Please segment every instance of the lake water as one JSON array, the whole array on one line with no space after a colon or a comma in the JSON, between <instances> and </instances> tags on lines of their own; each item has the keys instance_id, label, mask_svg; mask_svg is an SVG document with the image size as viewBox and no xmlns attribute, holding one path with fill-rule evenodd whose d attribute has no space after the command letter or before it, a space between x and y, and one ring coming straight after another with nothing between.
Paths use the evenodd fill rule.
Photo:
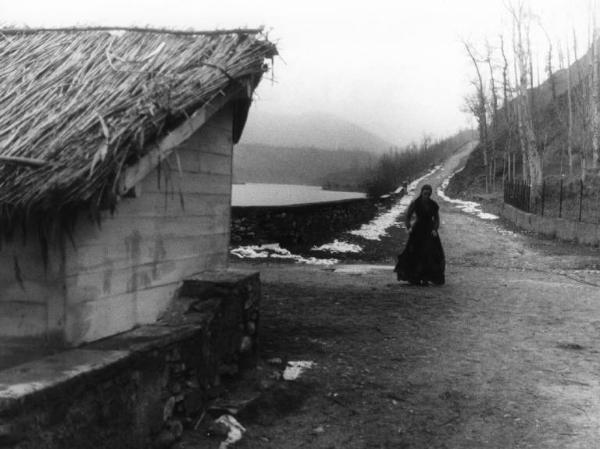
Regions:
<instances>
[{"instance_id":1,"label":"lake water","mask_svg":"<svg viewBox=\"0 0 600 449\"><path fill-rule=\"evenodd\" d=\"M324 202L335 201L349 199L365 198L366 194L359 192L345 192L325 190L318 186L279 184L248 183L244 184L234 184L232 190L232 206L274 206Z\"/></svg>"}]
</instances>

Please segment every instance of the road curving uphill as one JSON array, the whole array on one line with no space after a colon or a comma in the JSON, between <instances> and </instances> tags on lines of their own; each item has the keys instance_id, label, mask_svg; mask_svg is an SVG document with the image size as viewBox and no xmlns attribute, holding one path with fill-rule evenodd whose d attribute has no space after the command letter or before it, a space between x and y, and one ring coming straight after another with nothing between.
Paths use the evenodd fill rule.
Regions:
<instances>
[{"instance_id":1,"label":"road curving uphill","mask_svg":"<svg viewBox=\"0 0 600 449\"><path fill-rule=\"evenodd\" d=\"M391 270L393 255L401 249L406 235L396 227L387 238L338 268L301 265L251 264L261 272L263 295L261 323L262 359L309 360L315 363L300 379L284 384L288 395L298 389L296 407L281 407L276 414L263 409L264 419L254 416L243 423L248 429L240 448L398 448L402 447L487 448L596 448L599 436L597 418L600 414L600 366L597 343L600 332L600 251L519 234L499 220L486 220L460 210L441 198L441 236L447 256L447 284L440 287L417 287L397 283ZM423 181L437 187L465 161L467 149Z\"/></svg>"}]
</instances>

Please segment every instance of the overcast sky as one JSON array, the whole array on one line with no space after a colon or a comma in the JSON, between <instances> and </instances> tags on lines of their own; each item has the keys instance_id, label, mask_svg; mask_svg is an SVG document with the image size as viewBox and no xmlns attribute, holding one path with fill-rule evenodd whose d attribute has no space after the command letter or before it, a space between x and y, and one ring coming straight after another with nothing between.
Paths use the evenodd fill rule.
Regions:
<instances>
[{"instance_id":1,"label":"overcast sky","mask_svg":"<svg viewBox=\"0 0 600 449\"><path fill-rule=\"evenodd\" d=\"M306 0L290 2L282 0L78 0L0 0L0 24L6 26L132 25L203 29L266 26L270 37L278 43L281 59L275 59L275 83L263 80L253 111L294 114L315 112L333 114L361 125L393 143L400 145L419 139L426 133L440 138L472 122L461 109L473 74L461 42L462 38L481 43L486 35L493 41L502 30L510 36L510 23L503 0L360 0ZM576 25L581 42L587 39L587 16L589 0L531 0L531 7L553 39L565 39L571 27Z\"/></svg>"}]
</instances>

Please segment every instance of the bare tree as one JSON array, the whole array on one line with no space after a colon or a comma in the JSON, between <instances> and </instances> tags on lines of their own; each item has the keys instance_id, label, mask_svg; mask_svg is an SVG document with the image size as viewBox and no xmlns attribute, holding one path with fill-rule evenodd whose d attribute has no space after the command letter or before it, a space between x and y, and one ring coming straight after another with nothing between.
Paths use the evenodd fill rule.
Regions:
<instances>
[{"instance_id":1,"label":"bare tree","mask_svg":"<svg viewBox=\"0 0 600 449\"><path fill-rule=\"evenodd\" d=\"M487 101L484 82L479 65L481 61L475 56L475 52L471 45L465 41L463 41L466 50L473 64L477 78L477 80L473 83L476 89L476 103L469 105L477 120L481 147L483 152L483 162L485 170L485 184L486 192L489 191L488 168L488 137L487 114Z\"/></svg>"},{"instance_id":2,"label":"bare tree","mask_svg":"<svg viewBox=\"0 0 600 449\"><path fill-rule=\"evenodd\" d=\"M490 153L489 174L490 184L492 191L495 190L496 156L496 143L498 135L498 100L494 70L494 67L492 59L492 50L490 44L486 40L486 61L488 66L490 78L490 89L491 99L490 108L491 124Z\"/></svg>"},{"instance_id":3,"label":"bare tree","mask_svg":"<svg viewBox=\"0 0 600 449\"><path fill-rule=\"evenodd\" d=\"M529 17L527 17L527 20L522 23L523 30L523 34L525 34L526 42L525 55L526 53L529 75L528 74L529 84L529 89L530 109L533 120L533 115L535 111L535 92L534 87L533 64L533 59L531 46L530 31L530 24ZM539 74L538 79L539 81Z\"/></svg>"},{"instance_id":4,"label":"bare tree","mask_svg":"<svg viewBox=\"0 0 600 449\"><path fill-rule=\"evenodd\" d=\"M512 179L511 172L511 164L512 142L513 133L511 107L509 93L510 92L509 69L508 61L504 46L504 39L502 35L500 35L500 50L503 61L502 72L502 83L503 105L504 119L507 130L507 137L505 141L505 151L506 171L503 176L510 180Z\"/></svg>"},{"instance_id":5,"label":"bare tree","mask_svg":"<svg viewBox=\"0 0 600 449\"><path fill-rule=\"evenodd\" d=\"M590 60L591 67L589 79L590 81L590 104L589 108L590 112L591 138L591 168L594 169L598 168L598 164L600 151L600 75L599 71L600 67L600 50L598 47L598 34L595 25L595 17L593 23L592 39L590 51L591 55ZM582 172L582 178L585 178L585 168Z\"/></svg>"},{"instance_id":6,"label":"bare tree","mask_svg":"<svg viewBox=\"0 0 600 449\"><path fill-rule=\"evenodd\" d=\"M566 45L566 51L567 55L566 68L567 92L567 151L569 172L569 176L573 176L573 114L572 93L571 62L569 45ZM562 51L560 51L559 58L562 67L563 59Z\"/></svg>"},{"instance_id":7,"label":"bare tree","mask_svg":"<svg viewBox=\"0 0 600 449\"><path fill-rule=\"evenodd\" d=\"M576 89L574 83L572 88L573 111L577 116L577 121L581 128L577 134L573 133L574 150L576 147L579 153L580 167L582 175L585 173L589 143L590 115L589 111L590 101L588 100L590 95L589 91L590 83L584 81L584 77L582 68L583 64L578 62L577 47L578 47L576 30L574 28L572 32L573 42L572 40L574 60L572 64L576 66L577 78Z\"/></svg>"},{"instance_id":8,"label":"bare tree","mask_svg":"<svg viewBox=\"0 0 600 449\"><path fill-rule=\"evenodd\" d=\"M516 8L512 6L508 8L513 18L516 34L516 40L514 43L515 56L518 63L519 83L518 82L519 96L517 100L520 106L521 124L523 136L523 141L527 158L528 172L531 185L531 202L536 201L540 196L543 177L541 159L537 146L536 137L533 124L533 109L530 101L528 89L531 76L531 48L527 43L529 40L529 19L530 15L526 12L523 3L519 2Z\"/></svg>"},{"instance_id":9,"label":"bare tree","mask_svg":"<svg viewBox=\"0 0 600 449\"><path fill-rule=\"evenodd\" d=\"M552 40L549 35L545 28L540 23L540 27L544 33L548 44L548 50L546 58L546 64L545 68L551 88L552 101L555 105L557 97L556 82L554 77L553 68L553 45ZM560 53L560 48L558 52ZM560 54L559 58L560 60Z\"/></svg>"},{"instance_id":10,"label":"bare tree","mask_svg":"<svg viewBox=\"0 0 600 449\"><path fill-rule=\"evenodd\" d=\"M513 21L512 28L513 52L515 56L513 58L513 65L514 81L516 88L516 92L517 96L514 101L514 114L517 119L517 135L519 140L522 162L521 166L522 170L522 178L525 182L529 179L529 175L527 157L527 143L525 137L523 121L522 106L523 99L519 93L520 84L515 47L517 39L516 34L516 25L514 19ZM516 178L516 161L513 157L513 178Z\"/></svg>"},{"instance_id":11,"label":"bare tree","mask_svg":"<svg viewBox=\"0 0 600 449\"><path fill-rule=\"evenodd\" d=\"M518 117L516 101L513 101L509 70L509 64L504 45L504 39L502 35L500 37L500 47L503 60L503 68L502 72L503 84L503 102L504 118L506 123L508 136L505 144L505 148L507 163L507 179L514 180L516 176L516 153L513 144L515 137L519 137ZM516 77L516 65L514 68Z\"/></svg>"}]
</instances>

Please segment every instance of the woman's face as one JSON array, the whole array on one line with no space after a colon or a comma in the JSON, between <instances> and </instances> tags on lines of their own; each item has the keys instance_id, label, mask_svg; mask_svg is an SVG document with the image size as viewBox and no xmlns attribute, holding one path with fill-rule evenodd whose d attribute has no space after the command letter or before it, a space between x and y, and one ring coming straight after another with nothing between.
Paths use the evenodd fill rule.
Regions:
<instances>
[{"instance_id":1,"label":"woman's face","mask_svg":"<svg viewBox=\"0 0 600 449\"><path fill-rule=\"evenodd\" d=\"M428 199L430 198L432 193L431 190L426 190L428 189L421 191L421 197L424 199Z\"/></svg>"}]
</instances>

